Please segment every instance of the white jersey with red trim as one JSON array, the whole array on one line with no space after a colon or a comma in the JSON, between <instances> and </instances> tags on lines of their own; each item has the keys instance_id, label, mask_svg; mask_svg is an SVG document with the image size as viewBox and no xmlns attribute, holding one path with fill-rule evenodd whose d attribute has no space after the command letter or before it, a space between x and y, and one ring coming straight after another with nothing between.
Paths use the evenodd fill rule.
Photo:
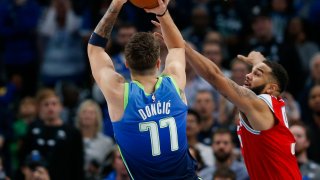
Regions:
<instances>
[{"instance_id":1,"label":"white jersey with red trim","mask_svg":"<svg viewBox=\"0 0 320 180\"><path fill-rule=\"evenodd\" d=\"M250 178L254 180L271 180L279 179L283 180L300 179L302 178L300 173L295 155L295 140L288 128L288 122L285 109L285 103L282 99L267 94L264 94L257 96L267 104L273 113L275 118L275 125L271 129L260 131L252 129L246 122L240 113L240 122L238 126L237 131L241 146L241 149Z\"/></svg>"}]
</instances>

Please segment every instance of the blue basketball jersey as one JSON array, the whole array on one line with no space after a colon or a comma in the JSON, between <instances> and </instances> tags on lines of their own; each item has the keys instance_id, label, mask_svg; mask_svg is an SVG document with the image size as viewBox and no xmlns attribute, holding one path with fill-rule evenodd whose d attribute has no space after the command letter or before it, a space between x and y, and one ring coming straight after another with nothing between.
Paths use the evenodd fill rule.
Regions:
<instances>
[{"instance_id":1,"label":"blue basketball jersey","mask_svg":"<svg viewBox=\"0 0 320 180\"><path fill-rule=\"evenodd\" d=\"M150 94L145 93L143 87L140 83L135 81L126 84L124 101L125 107L123 118L119 121L113 123L113 127L116 141L126 167L132 179L141 180L159 180L163 179L170 180L178 180L197 179L195 171L197 165L189 153L186 132L186 126L187 106L181 99L179 90L171 77L164 76L158 78L154 93Z\"/></svg>"}]
</instances>

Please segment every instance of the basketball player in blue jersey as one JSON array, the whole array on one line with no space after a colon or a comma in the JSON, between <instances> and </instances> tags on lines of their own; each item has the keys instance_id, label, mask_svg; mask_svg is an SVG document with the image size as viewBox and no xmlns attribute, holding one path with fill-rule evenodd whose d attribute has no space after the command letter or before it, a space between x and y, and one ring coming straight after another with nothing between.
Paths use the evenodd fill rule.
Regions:
<instances>
[{"instance_id":1,"label":"basketball player in blue jersey","mask_svg":"<svg viewBox=\"0 0 320 180\"><path fill-rule=\"evenodd\" d=\"M160 49L158 41L153 34L140 32L134 35L125 47L125 51L126 65L130 70L132 82L126 83L123 77L115 71L113 64L108 54L104 50L108 39L119 12L127 0L113 0L106 13L97 26L89 41L88 48L88 54L93 75L104 95L108 104L109 112L112 122L116 141L119 147L123 160L131 179L144 180L159 180L163 179L168 180L187 180L198 179L195 172L196 164L189 154L186 133L186 121L187 109L185 97L183 92L186 83L185 64L185 47L183 38L170 16L167 8L168 0L158 0L159 6L153 9L147 9L146 12L156 14L161 26L165 43L168 49L168 53L164 70L161 76L157 76L160 66Z\"/></svg>"}]
</instances>

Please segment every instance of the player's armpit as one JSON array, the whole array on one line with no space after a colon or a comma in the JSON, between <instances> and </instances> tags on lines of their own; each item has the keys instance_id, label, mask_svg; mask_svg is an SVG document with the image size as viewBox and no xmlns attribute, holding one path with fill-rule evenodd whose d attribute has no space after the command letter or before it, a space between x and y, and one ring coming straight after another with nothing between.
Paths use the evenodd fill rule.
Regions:
<instances>
[{"instance_id":1,"label":"player's armpit","mask_svg":"<svg viewBox=\"0 0 320 180\"><path fill-rule=\"evenodd\" d=\"M172 76L175 80L179 89L184 90L186 82L185 63L185 49L183 48L172 48L174 49L170 49L166 59L165 67L163 72L161 73L163 74Z\"/></svg>"}]
</instances>

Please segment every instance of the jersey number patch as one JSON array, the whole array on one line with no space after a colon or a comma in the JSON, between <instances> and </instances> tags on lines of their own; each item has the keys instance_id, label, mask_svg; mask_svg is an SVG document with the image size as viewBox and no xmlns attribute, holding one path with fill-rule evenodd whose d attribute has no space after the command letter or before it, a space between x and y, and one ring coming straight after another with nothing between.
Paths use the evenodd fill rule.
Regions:
<instances>
[{"instance_id":1,"label":"jersey number patch","mask_svg":"<svg viewBox=\"0 0 320 180\"><path fill-rule=\"evenodd\" d=\"M157 123L155 121L151 121L149 122L145 122L139 123L139 128L140 132L144 132L149 131L150 133L151 144L152 154L153 156L157 156L161 154L160 146L159 131ZM178 140L177 128L175 120L173 117L169 117L171 118L165 118L160 120L159 123L160 128L164 128L169 127L170 137L171 147L171 151L175 151L179 149Z\"/></svg>"}]
</instances>

